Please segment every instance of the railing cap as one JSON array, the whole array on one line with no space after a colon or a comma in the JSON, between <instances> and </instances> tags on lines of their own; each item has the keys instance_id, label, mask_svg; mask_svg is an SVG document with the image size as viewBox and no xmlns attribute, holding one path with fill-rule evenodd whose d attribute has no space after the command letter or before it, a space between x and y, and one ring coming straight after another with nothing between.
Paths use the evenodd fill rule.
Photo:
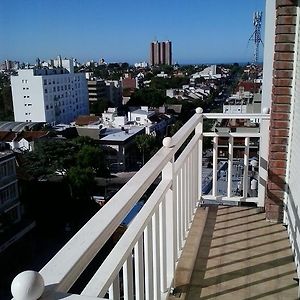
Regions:
<instances>
[{"instance_id":1,"label":"railing cap","mask_svg":"<svg viewBox=\"0 0 300 300\"><path fill-rule=\"evenodd\" d=\"M202 114L203 113L203 109L201 107L197 107L196 110L197 115L198 114Z\"/></svg>"},{"instance_id":2,"label":"railing cap","mask_svg":"<svg viewBox=\"0 0 300 300\"><path fill-rule=\"evenodd\" d=\"M270 109L268 107L264 107L262 111L264 114L269 114L270 113Z\"/></svg>"},{"instance_id":3,"label":"railing cap","mask_svg":"<svg viewBox=\"0 0 300 300\"><path fill-rule=\"evenodd\" d=\"M13 281L11 285L11 291L14 298L14 300L36 300L43 294L44 290L44 281L42 277L38 272L32 271L24 271L16 276Z\"/></svg>"},{"instance_id":4,"label":"railing cap","mask_svg":"<svg viewBox=\"0 0 300 300\"><path fill-rule=\"evenodd\" d=\"M163 140L163 146L167 148L173 147L172 146L172 138L170 137L165 137Z\"/></svg>"}]
</instances>

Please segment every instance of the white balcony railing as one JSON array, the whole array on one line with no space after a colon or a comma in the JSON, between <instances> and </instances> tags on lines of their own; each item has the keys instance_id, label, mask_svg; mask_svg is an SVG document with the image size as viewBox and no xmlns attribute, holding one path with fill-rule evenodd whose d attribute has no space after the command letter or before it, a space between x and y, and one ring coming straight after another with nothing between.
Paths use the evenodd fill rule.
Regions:
<instances>
[{"instance_id":1,"label":"white balcony railing","mask_svg":"<svg viewBox=\"0 0 300 300\"><path fill-rule=\"evenodd\" d=\"M266 157L268 141L269 114L230 115L218 114L202 114L202 110L198 108L194 116L171 138L165 138L162 147L151 159L98 213L94 215L50 261L39 273L29 271L19 274L12 283L12 292L16 300L38 299L42 294L41 299L90 299L107 296L111 299L162 299L167 297L175 273L176 265L187 236L197 205L206 199L217 202L230 200L255 202L260 206L264 205L264 194L266 178ZM159 182L147 201L115 246L79 294L68 293L75 282L115 231L133 207L152 184ZM248 198L248 180L243 179L243 194L237 197L232 194L232 178L235 160L234 153L234 138L244 138L242 178L248 178L250 138L256 138L260 140L259 159L259 176L258 197ZM238 133L203 132L203 121L205 119L260 119L260 132ZM202 195L203 137L213 138L213 154L211 182L211 195ZM218 194L218 141L221 136L229 138L227 165L227 195Z\"/></svg>"}]
</instances>

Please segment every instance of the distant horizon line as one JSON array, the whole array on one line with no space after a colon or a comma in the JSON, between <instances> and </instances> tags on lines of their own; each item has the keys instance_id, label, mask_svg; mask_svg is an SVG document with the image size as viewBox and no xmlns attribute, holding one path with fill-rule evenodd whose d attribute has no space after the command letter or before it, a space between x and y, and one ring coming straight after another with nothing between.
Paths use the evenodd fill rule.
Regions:
<instances>
[{"instance_id":1,"label":"distant horizon line","mask_svg":"<svg viewBox=\"0 0 300 300\"><path fill-rule=\"evenodd\" d=\"M242 61L236 60L238 61L231 61L217 62L213 61L193 62L187 62L181 63L175 62L171 65L180 65L184 66L189 65L216 65L233 64L237 63L241 65L253 64L253 62L251 61ZM145 62L149 64L149 60L141 60L133 62L131 61L121 60L119 61L113 60L111 61L106 61L104 62L108 64L117 63L128 63L129 65L133 65L137 63ZM16 62L28 64L32 64L36 63L36 61L32 62L8 59L6 58L7 59L2 59L0 62L5 62L6 60ZM91 60L85 60L85 62L80 64L85 64L85 63L93 61L93 62L98 63L99 60L89 59ZM74 57L70 57L65 59L76 59L78 62L81 61ZM258 64L263 64L263 60L258 62ZM50 58L46 60L41 60L43 61L47 61L52 59L54 58Z\"/></svg>"}]
</instances>

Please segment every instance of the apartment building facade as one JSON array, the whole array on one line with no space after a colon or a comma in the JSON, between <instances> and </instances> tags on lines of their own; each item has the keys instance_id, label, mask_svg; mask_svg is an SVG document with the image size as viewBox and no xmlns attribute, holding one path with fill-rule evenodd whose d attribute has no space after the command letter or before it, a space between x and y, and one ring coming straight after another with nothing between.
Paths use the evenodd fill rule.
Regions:
<instances>
[{"instance_id":1,"label":"apartment building facade","mask_svg":"<svg viewBox=\"0 0 300 300\"><path fill-rule=\"evenodd\" d=\"M39 68L18 70L18 76L11 76L11 81L15 121L28 122L45 122L53 125L61 123L69 123L75 120L78 115L84 115L89 113L88 98L88 91L87 84L84 73L73 73L64 68L57 68Z\"/></svg>"},{"instance_id":2,"label":"apartment building facade","mask_svg":"<svg viewBox=\"0 0 300 300\"><path fill-rule=\"evenodd\" d=\"M16 173L15 157L13 153L5 152L0 152L0 214L2 222L0 222L0 229L3 229L7 222L10 223L17 223L21 218L21 214L20 203L18 199L18 186L17 182Z\"/></svg>"}]
</instances>

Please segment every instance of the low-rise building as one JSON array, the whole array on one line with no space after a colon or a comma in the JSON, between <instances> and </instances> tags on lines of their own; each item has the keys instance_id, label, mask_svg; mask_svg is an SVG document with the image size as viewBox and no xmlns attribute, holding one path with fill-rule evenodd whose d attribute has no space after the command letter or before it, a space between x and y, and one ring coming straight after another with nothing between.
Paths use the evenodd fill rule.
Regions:
<instances>
[{"instance_id":1,"label":"low-rise building","mask_svg":"<svg viewBox=\"0 0 300 300\"><path fill-rule=\"evenodd\" d=\"M150 111L148 107L147 106L143 106L139 109L137 109L128 112L128 121L131 122L132 122L137 125L144 125L142 126L148 125L152 123L149 118L151 116L155 114L155 112L154 111Z\"/></svg>"},{"instance_id":2,"label":"low-rise building","mask_svg":"<svg viewBox=\"0 0 300 300\"><path fill-rule=\"evenodd\" d=\"M145 133L144 127L130 126L126 126L121 129L113 128L105 128L101 131L100 140L100 144L109 148L113 150L111 155L107 157L108 162L108 166L111 170L111 166L118 171L123 171L133 167L137 164L137 148L134 140L137 135Z\"/></svg>"},{"instance_id":3,"label":"low-rise building","mask_svg":"<svg viewBox=\"0 0 300 300\"><path fill-rule=\"evenodd\" d=\"M19 132L5 131L0 131L0 141L9 145L11 150L24 152L25 151L33 151L34 149L34 143L38 140L45 138L49 135L49 131L23 131Z\"/></svg>"},{"instance_id":4,"label":"low-rise building","mask_svg":"<svg viewBox=\"0 0 300 300\"><path fill-rule=\"evenodd\" d=\"M218 79L222 78L222 74L217 72L217 65L212 65L208 67L207 67L203 70L199 72L192 74L192 79L200 78L209 79Z\"/></svg>"}]
</instances>

